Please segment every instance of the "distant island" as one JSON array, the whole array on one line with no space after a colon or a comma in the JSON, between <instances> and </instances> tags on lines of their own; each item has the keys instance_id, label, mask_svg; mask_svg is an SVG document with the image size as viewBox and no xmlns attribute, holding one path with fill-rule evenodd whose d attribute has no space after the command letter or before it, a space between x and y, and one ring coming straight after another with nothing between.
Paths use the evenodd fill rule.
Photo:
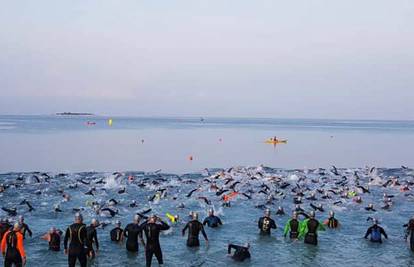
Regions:
<instances>
[{"instance_id":1,"label":"distant island","mask_svg":"<svg viewBox=\"0 0 414 267\"><path fill-rule=\"evenodd\" d=\"M56 115L63 116L94 116L94 114L90 113L84 113L68 112L63 112L61 113L56 113Z\"/></svg>"}]
</instances>

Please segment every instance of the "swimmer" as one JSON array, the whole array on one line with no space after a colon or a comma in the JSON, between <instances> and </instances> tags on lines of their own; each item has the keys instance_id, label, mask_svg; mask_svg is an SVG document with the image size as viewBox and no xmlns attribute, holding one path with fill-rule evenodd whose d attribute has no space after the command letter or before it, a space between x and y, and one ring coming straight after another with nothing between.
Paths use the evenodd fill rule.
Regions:
<instances>
[{"instance_id":1,"label":"swimmer","mask_svg":"<svg viewBox=\"0 0 414 267\"><path fill-rule=\"evenodd\" d=\"M300 237L304 237L304 241L306 244L317 245L318 243L318 230L322 230L323 231L325 229L321 223L315 219L315 213L316 212L312 211L309 214L309 218L304 220L303 222L303 226L301 230Z\"/></svg>"},{"instance_id":2,"label":"swimmer","mask_svg":"<svg viewBox=\"0 0 414 267\"><path fill-rule=\"evenodd\" d=\"M95 257L99 252L99 243L98 241L96 229L99 225L99 224L98 220L94 219L93 218L90 225L86 227L87 237L87 241L89 244L89 246L87 246L91 249L87 253L90 259L94 259ZM96 250L94 250L93 244L95 244L95 246Z\"/></svg>"},{"instance_id":3,"label":"swimmer","mask_svg":"<svg viewBox=\"0 0 414 267\"><path fill-rule=\"evenodd\" d=\"M284 211L283 207L279 206L277 212L276 210L276 215L282 216L285 215L285 211Z\"/></svg>"},{"instance_id":4,"label":"swimmer","mask_svg":"<svg viewBox=\"0 0 414 267\"><path fill-rule=\"evenodd\" d=\"M219 217L218 217L214 215L214 211L215 210L211 209L209 211L209 216L204 219L203 224L204 225L208 225L208 227L215 228L223 224Z\"/></svg>"},{"instance_id":5,"label":"swimmer","mask_svg":"<svg viewBox=\"0 0 414 267\"><path fill-rule=\"evenodd\" d=\"M18 220L21 226L21 229L20 229L23 235L24 240L25 239L26 233L27 232L31 238L32 236L32 232L29 227L24 221L24 216L20 215Z\"/></svg>"},{"instance_id":6,"label":"swimmer","mask_svg":"<svg viewBox=\"0 0 414 267\"><path fill-rule=\"evenodd\" d=\"M142 241L141 242L145 247L145 245L142 238L142 234L140 226L140 222L141 218L138 214L136 215L135 215L132 223L128 224L124 230L124 237L126 237L127 238L126 243L126 247L127 251L132 252L138 252L139 246L138 241Z\"/></svg>"},{"instance_id":7,"label":"swimmer","mask_svg":"<svg viewBox=\"0 0 414 267\"><path fill-rule=\"evenodd\" d=\"M260 218L258 222L258 227L260 230L260 234L263 235L270 235L271 233L271 229L276 229L277 227L277 226L274 220L270 218L270 210L268 209L266 209L263 217Z\"/></svg>"},{"instance_id":8,"label":"swimmer","mask_svg":"<svg viewBox=\"0 0 414 267\"><path fill-rule=\"evenodd\" d=\"M152 214L147 222L142 225L141 228L145 235L146 239L145 251L146 261L146 267L150 267L152 262L153 254L157 259L159 265L163 265L163 260L162 251L160 246L159 237L161 231L169 230L170 226L163 221L158 217Z\"/></svg>"},{"instance_id":9,"label":"swimmer","mask_svg":"<svg viewBox=\"0 0 414 267\"><path fill-rule=\"evenodd\" d=\"M365 206L365 210L370 211L376 212L376 209L374 209L374 206L371 202L366 208Z\"/></svg>"},{"instance_id":10,"label":"swimmer","mask_svg":"<svg viewBox=\"0 0 414 267\"><path fill-rule=\"evenodd\" d=\"M4 258L4 266L11 266L13 265L18 266L22 266L26 264L26 256L23 241L24 238L21 232L21 226L17 221L11 230L7 231L4 236L1 242L1 251Z\"/></svg>"},{"instance_id":11,"label":"swimmer","mask_svg":"<svg viewBox=\"0 0 414 267\"><path fill-rule=\"evenodd\" d=\"M370 241L376 243L382 243L382 234L387 240L388 238L388 237L384 229L378 225L378 220L374 218L372 221L373 221L373 225L370 227L368 229L364 237L366 240L370 235Z\"/></svg>"},{"instance_id":12,"label":"swimmer","mask_svg":"<svg viewBox=\"0 0 414 267\"><path fill-rule=\"evenodd\" d=\"M250 259L251 256L249 251L250 245L251 244L247 243L243 246L240 246L232 244L229 244L228 247L228 256L232 258L234 260L238 262L242 262L247 259ZM231 250L234 249L235 251L233 255L231 255Z\"/></svg>"},{"instance_id":13,"label":"swimmer","mask_svg":"<svg viewBox=\"0 0 414 267\"><path fill-rule=\"evenodd\" d=\"M83 217L80 213L76 213L74 223L67 228L66 233L64 239L64 251L67 256L68 254L68 259L69 267L75 267L77 259L82 267L86 267L87 263L87 251L92 250L89 246L89 242L87 242L87 237L86 226L83 222ZM85 251L85 245L89 247Z\"/></svg>"},{"instance_id":14,"label":"swimmer","mask_svg":"<svg viewBox=\"0 0 414 267\"><path fill-rule=\"evenodd\" d=\"M334 229L339 227L340 226L339 222L335 217L335 213L332 211L330 211L329 214L329 218L326 220L325 220L323 224L327 226L329 228Z\"/></svg>"},{"instance_id":15,"label":"swimmer","mask_svg":"<svg viewBox=\"0 0 414 267\"><path fill-rule=\"evenodd\" d=\"M121 243L123 240L123 231L124 231L121 227L121 223L118 219L115 223L115 228L110 231L110 235L111 241Z\"/></svg>"},{"instance_id":16,"label":"swimmer","mask_svg":"<svg viewBox=\"0 0 414 267\"><path fill-rule=\"evenodd\" d=\"M198 215L195 211L192 214L192 220L186 224L182 231L182 235L184 236L187 229L188 229L188 233L187 244L188 247L198 247L200 246L199 237L199 233L201 232L205 240L207 247L208 245L208 238L206 234L202 223L198 221Z\"/></svg>"},{"instance_id":17,"label":"swimmer","mask_svg":"<svg viewBox=\"0 0 414 267\"><path fill-rule=\"evenodd\" d=\"M48 241L49 245L49 250L57 252L60 251L60 244L61 240L62 232L58 230L54 227L52 227L49 231L48 233L43 236L42 235L42 239Z\"/></svg>"},{"instance_id":18,"label":"swimmer","mask_svg":"<svg viewBox=\"0 0 414 267\"><path fill-rule=\"evenodd\" d=\"M284 230L284 237L287 237L288 232L289 234L289 238L292 239L298 239L298 238L300 231L300 227L301 223L298 219L298 215L297 212L293 212L292 218L286 223Z\"/></svg>"}]
</instances>

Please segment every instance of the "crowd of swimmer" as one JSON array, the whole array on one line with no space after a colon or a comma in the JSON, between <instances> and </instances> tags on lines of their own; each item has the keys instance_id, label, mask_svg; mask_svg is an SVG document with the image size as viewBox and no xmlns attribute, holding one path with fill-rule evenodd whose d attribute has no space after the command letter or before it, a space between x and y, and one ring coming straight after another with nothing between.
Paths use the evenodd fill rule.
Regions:
<instances>
[{"instance_id":1,"label":"crowd of swimmer","mask_svg":"<svg viewBox=\"0 0 414 267\"><path fill-rule=\"evenodd\" d=\"M126 250L137 254L140 242L145 249L146 266L151 266L154 255L160 265L164 263L159 238L161 232L175 226L181 221L185 221L185 226L181 229L183 237L187 232L187 247L200 247L199 234L203 236L208 246L208 238L203 226L218 228L224 223L215 213L214 207L218 205L229 208L241 201L262 200L263 204L256 204L256 208L264 210L264 214L257 222L259 235L271 235L271 229L278 228L270 209L274 201L285 200L288 196L293 198L291 217L284 226L284 237L294 240L300 240L309 245L318 245L318 232L327 228L335 229L341 226L333 211L322 221L317 220L317 214L326 211L322 203L314 204L318 201L338 206L350 201L362 206L364 194L371 194L370 187L396 188L407 197L414 197L409 188L414 185L411 174L402 179L398 177L380 177L375 168L360 169L356 171L332 169L298 170L288 177L279 174L272 169L260 166L253 168L233 168L212 173L206 169L201 180L185 176L166 176L158 171L141 177L123 173L114 173L108 178L102 177L95 173L87 174L55 190L62 200L54 205L54 213L66 212L60 206L71 201L71 193L82 190L85 195L96 196L108 190L105 185L114 181L119 185L116 193L120 195L125 194L132 186L150 193L147 200L154 203L164 200L176 203L175 213L166 213L165 216L155 214L151 208L135 212L132 223L123 228L119 219L119 206L123 205L130 209L138 208L138 202L133 200L129 203L122 203L114 198L103 201L92 201L85 207L72 207L70 211L74 213L74 223L66 228L65 232L53 227L42 238L48 242L50 251L60 251L62 238L64 251L68 256L68 266L75 266L77 261L84 267L97 256L99 251L99 243L96 231L114 223L114 228L108 232L108 239L116 243L125 243ZM22 214L37 212L32 200L25 199L13 206L2 206L2 212L8 215L1 218L0 225L1 252L4 258L4 266L23 266L27 260L23 244L27 234L32 237L32 233ZM51 175L46 173L35 173L29 175L11 176L0 184L0 198L9 190L20 188L35 184L50 184L66 178L66 174ZM184 199L194 199L204 203L208 210L208 216L200 222L198 211L192 210L188 215L180 216L185 208ZM229 244L227 253L236 261L243 261L250 258L250 243L241 245ZM382 236L389 238L374 216L367 219L373 221L364 236L373 242L382 243ZM406 226L406 238L409 242L411 250L414 251L414 219L410 219ZM394 195L383 194L383 202L380 208L386 210L392 208ZM88 226L84 224L83 213L91 214L95 217ZM285 216L285 209L280 205L274 213L278 216ZM372 202L365 206L366 211L375 212L376 208ZM33 194L40 197L45 193L36 189ZM412 170L402 166L401 170L412 174ZM309 205L309 212L302 207L306 201ZM98 216L112 219L99 222ZM190 191L184 192L183 188L193 187Z\"/></svg>"}]
</instances>

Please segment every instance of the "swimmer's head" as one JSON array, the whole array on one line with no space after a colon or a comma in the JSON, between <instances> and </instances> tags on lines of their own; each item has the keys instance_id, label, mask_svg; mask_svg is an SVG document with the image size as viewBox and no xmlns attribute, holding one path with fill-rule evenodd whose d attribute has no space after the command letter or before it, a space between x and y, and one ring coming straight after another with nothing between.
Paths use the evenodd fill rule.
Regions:
<instances>
[{"instance_id":1,"label":"swimmer's head","mask_svg":"<svg viewBox=\"0 0 414 267\"><path fill-rule=\"evenodd\" d=\"M81 213L76 213L75 216L75 222L82 222L83 221L83 217Z\"/></svg>"},{"instance_id":2,"label":"swimmer's head","mask_svg":"<svg viewBox=\"0 0 414 267\"><path fill-rule=\"evenodd\" d=\"M137 214L133 216L135 217L133 219L134 223L139 223L141 219L141 217Z\"/></svg>"},{"instance_id":3,"label":"swimmer's head","mask_svg":"<svg viewBox=\"0 0 414 267\"><path fill-rule=\"evenodd\" d=\"M192 215L192 219L194 220L198 220L198 213L197 212L193 212Z\"/></svg>"},{"instance_id":4,"label":"swimmer's head","mask_svg":"<svg viewBox=\"0 0 414 267\"><path fill-rule=\"evenodd\" d=\"M95 227L99 225L99 221L97 219L93 218L91 221L91 225L95 226Z\"/></svg>"},{"instance_id":5,"label":"swimmer's head","mask_svg":"<svg viewBox=\"0 0 414 267\"><path fill-rule=\"evenodd\" d=\"M311 211L309 214L310 219L311 218L315 218L315 211Z\"/></svg>"}]
</instances>

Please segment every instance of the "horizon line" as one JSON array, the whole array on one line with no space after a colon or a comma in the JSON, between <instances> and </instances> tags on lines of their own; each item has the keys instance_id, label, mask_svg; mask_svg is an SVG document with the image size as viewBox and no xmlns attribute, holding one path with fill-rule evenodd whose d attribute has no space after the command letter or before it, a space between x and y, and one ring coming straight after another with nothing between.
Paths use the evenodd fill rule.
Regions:
<instances>
[{"instance_id":1,"label":"horizon line","mask_svg":"<svg viewBox=\"0 0 414 267\"><path fill-rule=\"evenodd\" d=\"M91 113L91 115L63 115L58 113L65 113L63 112L54 112L56 113L42 114L0 114L0 117L7 116L43 116L66 117L81 117L120 118L132 118L155 119L184 119L203 119L205 123L205 119L254 119L277 120L309 120L320 121L324 120L339 121L362 121L403 122L414 122L414 119L381 119L363 118L359 119L353 118L331 118L293 117L272 117L266 116L260 117L254 116L250 117L246 116L224 116L222 115L218 116L186 115L122 115L118 114L114 115L102 114L96 114L92 112L70 112L73 113Z\"/></svg>"}]
</instances>

